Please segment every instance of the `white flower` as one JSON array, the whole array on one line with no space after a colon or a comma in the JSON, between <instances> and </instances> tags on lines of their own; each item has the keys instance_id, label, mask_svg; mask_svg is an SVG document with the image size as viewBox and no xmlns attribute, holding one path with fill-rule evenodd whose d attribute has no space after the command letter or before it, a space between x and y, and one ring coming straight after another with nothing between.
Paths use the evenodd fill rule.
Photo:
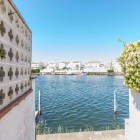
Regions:
<instances>
[{"instance_id":1,"label":"white flower","mask_svg":"<svg viewBox=\"0 0 140 140\"><path fill-rule=\"evenodd\" d=\"M137 43L131 44L130 44L125 47L122 54L119 59L120 64L125 75L125 85L126 85L133 91L140 92L140 84L137 83L140 83L140 42Z\"/></svg>"}]
</instances>

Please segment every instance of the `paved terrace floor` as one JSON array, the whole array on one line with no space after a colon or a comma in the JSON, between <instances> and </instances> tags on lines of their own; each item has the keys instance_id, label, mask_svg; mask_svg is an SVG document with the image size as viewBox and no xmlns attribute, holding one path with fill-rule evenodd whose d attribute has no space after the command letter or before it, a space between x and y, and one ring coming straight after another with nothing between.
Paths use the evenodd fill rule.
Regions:
<instances>
[{"instance_id":1,"label":"paved terrace floor","mask_svg":"<svg viewBox=\"0 0 140 140\"><path fill-rule=\"evenodd\" d=\"M40 135L37 136L37 140L125 140L124 132L125 134L124 130L106 130L108 131L103 131L83 132L72 133L56 134Z\"/></svg>"}]
</instances>

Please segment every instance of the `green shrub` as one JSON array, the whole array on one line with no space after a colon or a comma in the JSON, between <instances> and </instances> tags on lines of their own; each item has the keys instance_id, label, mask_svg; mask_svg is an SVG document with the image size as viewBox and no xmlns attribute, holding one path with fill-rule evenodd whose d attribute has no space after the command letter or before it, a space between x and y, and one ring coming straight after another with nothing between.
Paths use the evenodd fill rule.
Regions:
<instances>
[{"instance_id":1,"label":"green shrub","mask_svg":"<svg viewBox=\"0 0 140 140\"><path fill-rule=\"evenodd\" d=\"M114 73L114 70L108 70L108 73Z\"/></svg>"},{"instance_id":2,"label":"green shrub","mask_svg":"<svg viewBox=\"0 0 140 140\"><path fill-rule=\"evenodd\" d=\"M40 69L32 69L32 73L40 73Z\"/></svg>"},{"instance_id":3,"label":"green shrub","mask_svg":"<svg viewBox=\"0 0 140 140\"><path fill-rule=\"evenodd\" d=\"M92 72L88 72L88 75L94 75L94 73Z\"/></svg>"}]
</instances>

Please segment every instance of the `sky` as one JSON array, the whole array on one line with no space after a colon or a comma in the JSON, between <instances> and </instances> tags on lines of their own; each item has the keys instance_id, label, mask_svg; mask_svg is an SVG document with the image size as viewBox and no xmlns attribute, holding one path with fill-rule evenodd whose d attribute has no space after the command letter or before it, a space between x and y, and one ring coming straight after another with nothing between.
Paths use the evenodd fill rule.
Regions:
<instances>
[{"instance_id":1,"label":"sky","mask_svg":"<svg viewBox=\"0 0 140 140\"><path fill-rule=\"evenodd\" d=\"M138 41L140 38L140 7L139 9L140 1L138 0L13 0L29 26L31 28L33 35L33 42L32 46L33 50L32 55L33 56L32 61L37 62L42 61L46 62L55 61L82 61L84 62L89 61L93 61L97 60L103 63L116 60L120 56L124 46L118 42L118 39L122 39L124 42L128 43Z\"/></svg>"}]
</instances>

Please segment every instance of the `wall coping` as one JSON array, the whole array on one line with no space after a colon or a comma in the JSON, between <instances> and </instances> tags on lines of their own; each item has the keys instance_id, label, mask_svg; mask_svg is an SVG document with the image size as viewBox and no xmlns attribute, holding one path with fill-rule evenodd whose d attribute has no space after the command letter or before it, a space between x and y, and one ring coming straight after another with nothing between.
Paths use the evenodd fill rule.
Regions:
<instances>
[{"instance_id":1,"label":"wall coping","mask_svg":"<svg viewBox=\"0 0 140 140\"><path fill-rule=\"evenodd\" d=\"M18 97L18 98L8 105L1 110L0 111L0 119L1 119L9 112L16 106L21 102L29 95L32 93L33 89L30 89L22 95Z\"/></svg>"},{"instance_id":2,"label":"wall coping","mask_svg":"<svg viewBox=\"0 0 140 140\"><path fill-rule=\"evenodd\" d=\"M39 76L35 75L31 75L30 79L33 80L31 79L35 79Z\"/></svg>"}]
</instances>

